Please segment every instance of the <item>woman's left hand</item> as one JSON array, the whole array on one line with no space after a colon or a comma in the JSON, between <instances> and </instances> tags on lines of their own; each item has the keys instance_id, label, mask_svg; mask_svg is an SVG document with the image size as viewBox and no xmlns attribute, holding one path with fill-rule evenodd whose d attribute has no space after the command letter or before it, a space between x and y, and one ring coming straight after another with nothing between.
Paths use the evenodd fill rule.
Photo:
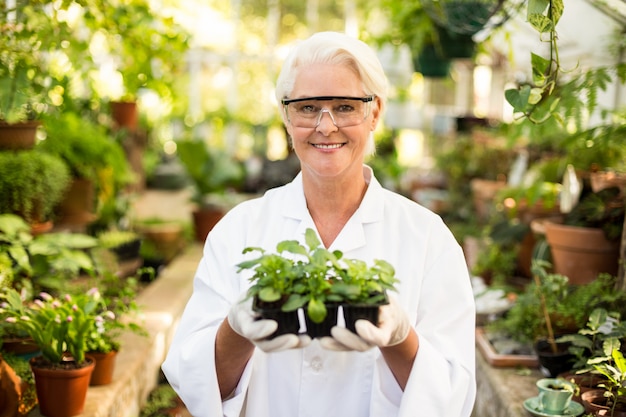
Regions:
<instances>
[{"instance_id":1,"label":"woman's left hand","mask_svg":"<svg viewBox=\"0 0 626 417\"><path fill-rule=\"evenodd\" d=\"M369 321L365 320L357 320L355 324L356 334L343 327L335 326L331 329L332 337L325 337L320 339L320 344L326 349L338 351L365 351L375 346L380 347L387 347L397 345L403 342L408 336L411 326L408 316L401 306L398 303L394 297L389 296L390 303L379 308L379 324L375 325Z\"/></svg>"}]
</instances>

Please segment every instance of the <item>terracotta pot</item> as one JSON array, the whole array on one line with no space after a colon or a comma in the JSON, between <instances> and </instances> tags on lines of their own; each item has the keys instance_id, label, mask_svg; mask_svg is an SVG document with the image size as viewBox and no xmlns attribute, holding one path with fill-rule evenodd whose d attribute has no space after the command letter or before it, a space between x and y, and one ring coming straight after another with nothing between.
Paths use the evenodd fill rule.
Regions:
<instances>
[{"instance_id":1,"label":"terracotta pot","mask_svg":"<svg viewBox=\"0 0 626 417\"><path fill-rule=\"evenodd\" d=\"M95 208L94 185L92 181L80 178L74 178L71 183L58 207L58 218L57 223L61 224L82 225L86 225L96 220Z\"/></svg>"},{"instance_id":2,"label":"terracotta pot","mask_svg":"<svg viewBox=\"0 0 626 417\"><path fill-rule=\"evenodd\" d=\"M604 396L606 389L595 389L582 393L581 396L582 402L586 412L596 416L626 417L626 404L622 402L618 402L618 405L612 414L610 407L607 404L607 397Z\"/></svg>"},{"instance_id":3,"label":"terracotta pot","mask_svg":"<svg viewBox=\"0 0 626 417\"><path fill-rule=\"evenodd\" d=\"M133 101L132 102L118 101L111 101L110 103L111 115L118 128L126 129L132 132L136 131L138 126L138 114L137 103Z\"/></svg>"},{"instance_id":4,"label":"terracotta pot","mask_svg":"<svg viewBox=\"0 0 626 417\"><path fill-rule=\"evenodd\" d=\"M44 417L72 417L81 414L83 411L91 375L95 366L95 360L92 358L86 358L88 364L82 368L72 369L53 369L42 366L38 360L41 357L35 357L30 360L30 365L34 375L36 389L40 412Z\"/></svg>"},{"instance_id":5,"label":"terracotta pot","mask_svg":"<svg viewBox=\"0 0 626 417\"><path fill-rule=\"evenodd\" d=\"M0 122L0 149L5 150L16 150L31 149L35 146L36 140L36 134L40 123L36 121L31 121L27 122L11 123Z\"/></svg>"},{"instance_id":6,"label":"terracotta pot","mask_svg":"<svg viewBox=\"0 0 626 417\"><path fill-rule=\"evenodd\" d=\"M8 337L2 339L2 351L6 352L25 359L29 359L40 354L40 349L35 343L33 339L29 337L19 338L21 337Z\"/></svg>"},{"instance_id":7,"label":"terracotta pot","mask_svg":"<svg viewBox=\"0 0 626 417\"><path fill-rule=\"evenodd\" d=\"M106 353L96 352L89 352L88 354L95 359L95 366L90 379L90 386L106 385L112 382L114 373L117 354L117 351L111 351Z\"/></svg>"},{"instance_id":8,"label":"terracotta pot","mask_svg":"<svg viewBox=\"0 0 626 417\"><path fill-rule=\"evenodd\" d=\"M0 358L0 416L18 416L19 401L21 393L21 379L7 363Z\"/></svg>"},{"instance_id":9,"label":"terracotta pot","mask_svg":"<svg viewBox=\"0 0 626 417\"><path fill-rule=\"evenodd\" d=\"M205 208L200 208L192 212L194 227L195 240L199 242L204 242L208 234L216 224L225 214L223 209Z\"/></svg>"},{"instance_id":10,"label":"terracotta pot","mask_svg":"<svg viewBox=\"0 0 626 417\"><path fill-rule=\"evenodd\" d=\"M544 225L546 238L550 247L553 262L554 272L568 277L570 284L579 285L588 283L596 279L599 273L608 273L616 276L618 268L620 241L608 241L601 229L569 226L546 221Z\"/></svg>"}]
</instances>

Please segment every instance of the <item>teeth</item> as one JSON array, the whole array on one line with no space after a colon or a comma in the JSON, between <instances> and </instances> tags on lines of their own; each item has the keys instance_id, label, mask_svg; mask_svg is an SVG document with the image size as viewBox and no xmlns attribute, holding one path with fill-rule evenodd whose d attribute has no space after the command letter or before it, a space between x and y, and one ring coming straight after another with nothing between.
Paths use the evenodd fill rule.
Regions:
<instances>
[{"instance_id":1,"label":"teeth","mask_svg":"<svg viewBox=\"0 0 626 417\"><path fill-rule=\"evenodd\" d=\"M315 147L323 149L334 149L339 148L343 146L343 144L336 144L328 145L318 144L314 144Z\"/></svg>"}]
</instances>

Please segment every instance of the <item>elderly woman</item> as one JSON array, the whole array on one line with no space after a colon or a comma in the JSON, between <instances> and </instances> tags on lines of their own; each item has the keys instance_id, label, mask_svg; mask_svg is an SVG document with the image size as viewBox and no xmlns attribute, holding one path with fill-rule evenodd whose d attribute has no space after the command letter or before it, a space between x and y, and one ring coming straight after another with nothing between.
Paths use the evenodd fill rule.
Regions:
<instances>
[{"instance_id":1,"label":"elderly woman","mask_svg":"<svg viewBox=\"0 0 626 417\"><path fill-rule=\"evenodd\" d=\"M194 281L194 289L162 369L194 417L213 416L285 417L306 416L384 417L401 416L457 417L471 415L475 394L474 304L467 268L461 249L441 218L409 199L382 188L363 159L374 151L373 133L383 114L386 98L387 80L375 53L364 43L341 33L320 32L299 44L287 58L277 82L276 96L282 107L284 122L302 169L291 183L269 190L263 197L243 203L231 210L208 235ZM357 322L356 333L335 325L331 337L311 340L308 336L284 335L270 339L278 324L272 320L257 320L249 299L242 297L251 283L237 272L237 264L244 260L243 248L251 246L273 251L278 242L289 239L303 241L306 228L314 229L325 247L371 263L375 259L384 259L395 267L399 284L388 305L381 307L378 325L362 320Z\"/></svg>"}]
</instances>

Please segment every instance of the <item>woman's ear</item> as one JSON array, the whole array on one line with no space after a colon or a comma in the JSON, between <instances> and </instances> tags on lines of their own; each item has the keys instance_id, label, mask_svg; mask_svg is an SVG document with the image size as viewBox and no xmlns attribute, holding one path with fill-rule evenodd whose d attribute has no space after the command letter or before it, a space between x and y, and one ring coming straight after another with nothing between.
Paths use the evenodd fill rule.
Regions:
<instances>
[{"instance_id":1,"label":"woman's ear","mask_svg":"<svg viewBox=\"0 0 626 417\"><path fill-rule=\"evenodd\" d=\"M373 131L375 130L379 121L382 111L382 102L380 98L379 97L375 97L375 99L372 105L372 111L371 109L372 118L371 123L370 130Z\"/></svg>"}]
</instances>

